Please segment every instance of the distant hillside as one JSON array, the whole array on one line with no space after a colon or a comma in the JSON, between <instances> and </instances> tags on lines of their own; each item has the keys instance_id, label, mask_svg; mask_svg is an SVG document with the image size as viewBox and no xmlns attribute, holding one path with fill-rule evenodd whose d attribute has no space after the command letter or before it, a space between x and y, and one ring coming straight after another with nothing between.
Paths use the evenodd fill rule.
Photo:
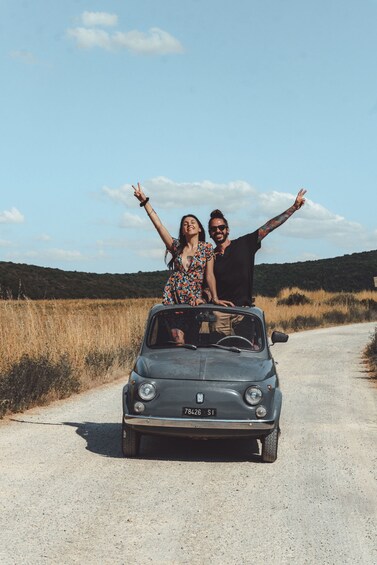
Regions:
<instances>
[{"instance_id":1,"label":"distant hillside","mask_svg":"<svg viewBox=\"0 0 377 565\"><path fill-rule=\"evenodd\" d=\"M368 252L356 253L330 259L281 264L263 264L256 266L254 289L254 295L275 296L281 289L295 286L307 290L314 290L321 289L331 292L349 292L375 289L373 277L377 277L377 250Z\"/></svg>"},{"instance_id":2,"label":"distant hillside","mask_svg":"<svg viewBox=\"0 0 377 565\"><path fill-rule=\"evenodd\" d=\"M167 271L142 272L127 274L100 274L62 270L8 262L0 262L0 298L24 298L35 299L68 298L113 298L160 297L168 275ZM374 289L373 277L377 276L377 251L350 254L331 259L281 264L262 264L255 267L254 295L275 296L282 288L299 287L304 290L322 289L332 292L344 291L348 292Z\"/></svg>"}]
</instances>

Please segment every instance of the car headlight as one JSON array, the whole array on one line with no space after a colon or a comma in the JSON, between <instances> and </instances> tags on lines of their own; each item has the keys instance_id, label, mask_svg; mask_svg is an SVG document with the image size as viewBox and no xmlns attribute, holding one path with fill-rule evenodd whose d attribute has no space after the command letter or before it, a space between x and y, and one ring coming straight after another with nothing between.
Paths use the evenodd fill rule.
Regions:
<instances>
[{"instance_id":1,"label":"car headlight","mask_svg":"<svg viewBox=\"0 0 377 565\"><path fill-rule=\"evenodd\" d=\"M253 406L257 405L261 400L263 396L262 392L259 388L252 386L248 388L247 388L245 392L245 399L247 403Z\"/></svg>"},{"instance_id":2,"label":"car headlight","mask_svg":"<svg viewBox=\"0 0 377 565\"><path fill-rule=\"evenodd\" d=\"M151 383L147 382L143 382L139 387L138 390L138 394L141 399L145 401L149 401L153 399L156 395L157 391L156 392L156 387Z\"/></svg>"}]
</instances>

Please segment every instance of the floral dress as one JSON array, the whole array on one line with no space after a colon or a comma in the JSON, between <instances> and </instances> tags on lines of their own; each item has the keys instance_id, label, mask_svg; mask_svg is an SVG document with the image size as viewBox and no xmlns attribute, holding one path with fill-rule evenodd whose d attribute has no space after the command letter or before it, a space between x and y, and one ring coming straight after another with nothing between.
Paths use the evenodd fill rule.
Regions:
<instances>
[{"instance_id":1,"label":"floral dress","mask_svg":"<svg viewBox=\"0 0 377 565\"><path fill-rule=\"evenodd\" d=\"M170 276L165 286L163 293L163 304L188 304L195 305L197 299L202 298L202 289L207 262L214 257L213 246L209 243L198 241L198 247L187 270L184 267L182 260L182 254L177 255L179 243L179 239L173 239L172 252L174 259L174 270Z\"/></svg>"}]
</instances>

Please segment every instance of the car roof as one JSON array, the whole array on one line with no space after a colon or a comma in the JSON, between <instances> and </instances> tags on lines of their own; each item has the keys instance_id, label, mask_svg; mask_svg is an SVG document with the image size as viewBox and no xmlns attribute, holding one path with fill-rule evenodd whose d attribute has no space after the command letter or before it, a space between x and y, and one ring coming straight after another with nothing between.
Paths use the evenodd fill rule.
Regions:
<instances>
[{"instance_id":1,"label":"car roof","mask_svg":"<svg viewBox=\"0 0 377 565\"><path fill-rule=\"evenodd\" d=\"M263 320L264 316L263 310L257 307L253 306L244 306L226 307L220 306L213 304L204 304L196 306L192 306L187 304L176 304L170 305L156 304L151 308L150 312L150 316L154 315L161 311L173 310L172 311L179 309L180 311L185 310L193 310L191 311L206 309L210 310L223 311L229 313L245 313L257 316Z\"/></svg>"}]
</instances>

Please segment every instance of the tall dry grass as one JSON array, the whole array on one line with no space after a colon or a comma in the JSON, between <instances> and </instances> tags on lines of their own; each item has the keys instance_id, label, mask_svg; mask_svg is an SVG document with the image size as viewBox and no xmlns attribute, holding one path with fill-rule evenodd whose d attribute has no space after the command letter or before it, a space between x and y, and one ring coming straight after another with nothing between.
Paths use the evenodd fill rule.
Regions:
<instances>
[{"instance_id":1,"label":"tall dry grass","mask_svg":"<svg viewBox=\"0 0 377 565\"><path fill-rule=\"evenodd\" d=\"M157 299L131 299L127 300L76 300L20 301L0 300L0 337L2 354L0 358L0 417L7 412L14 412L89 388L127 374L137 353L144 330L147 313ZM256 305L264 310L269 330L297 331L314 327L377 320L377 295L374 291L351 294L341 293L333 294L322 291L303 291L297 288L283 290L276 298L256 297Z\"/></svg>"},{"instance_id":2,"label":"tall dry grass","mask_svg":"<svg viewBox=\"0 0 377 565\"><path fill-rule=\"evenodd\" d=\"M58 300L40 301L0 301L0 338L2 346L2 355L0 359L0 372L4 371L25 355L32 357L46 356L55 363L64 354L68 354L75 367L83 369L86 365L86 356L110 351L127 350L132 355L134 349L139 342L144 328L146 312L155 301L150 299L142 300Z\"/></svg>"},{"instance_id":3,"label":"tall dry grass","mask_svg":"<svg viewBox=\"0 0 377 565\"><path fill-rule=\"evenodd\" d=\"M33 405L47 402L57 398L63 398L71 394L114 379L127 372L136 355L144 329L147 312L156 300L144 299L140 300L98 300L0 301L0 337L2 348L2 354L0 358L0 416L9 411L22 410Z\"/></svg>"},{"instance_id":4,"label":"tall dry grass","mask_svg":"<svg viewBox=\"0 0 377 565\"><path fill-rule=\"evenodd\" d=\"M263 309L265 313L268 329L278 329L289 332L296 331L301 331L306 329L377 320L377 292L371 291L363 291L356 293L330 293L323 290L309 291L304 291L298 288L289 288L282 290L275 298L256 297L256 305Z\"/></svg>"}]
</instances>

